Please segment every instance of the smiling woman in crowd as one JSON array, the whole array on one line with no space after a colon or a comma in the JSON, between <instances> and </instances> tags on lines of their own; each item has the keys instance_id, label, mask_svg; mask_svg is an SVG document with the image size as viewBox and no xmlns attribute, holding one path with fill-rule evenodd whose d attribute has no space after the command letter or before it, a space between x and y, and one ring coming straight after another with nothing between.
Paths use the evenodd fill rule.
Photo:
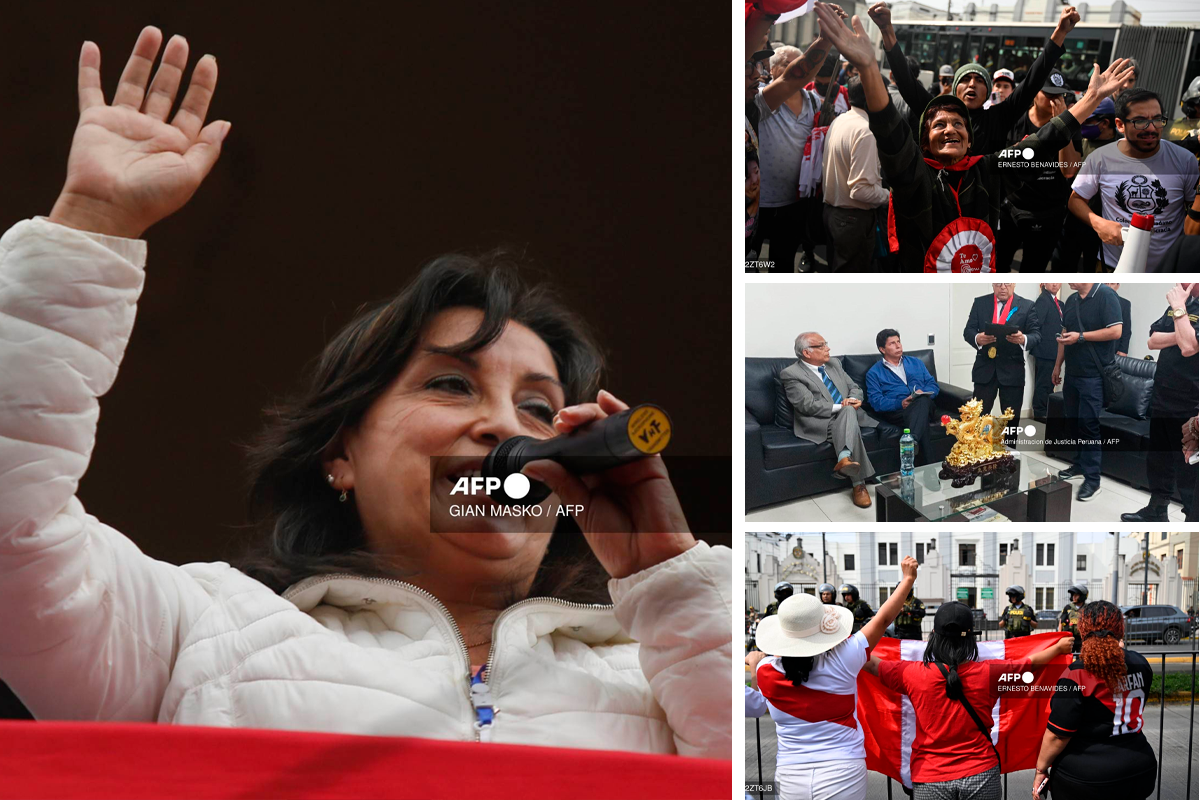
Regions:
<instances>
[{"instance_id":1,"label":"smiling woman in crowd","mask_svg":"<svg viewBox=\"0 0 1200 800\"><path fill-rule=\"evenodd\" d=\"M187 40L172 37L150 82L162 34L143 29L109 106L101 92L99 48L85 42L79 62L79 115L63 190L49 217L20 222L0 240L0 598L0 675L38 719L128 720L505 742L730 758L730 552L693 539L661 459L653 456L581 480L552 462L534 462L525 473L554 489L543 510L582 504L578 532L556 532L553 515L455 518L447 500L453 480L474 471L492 447L515 434L548 439L620 411L627 405L599 388L599 349L574 315L496 260L448 256L429 263L397 296L365 312L331 340L303 391L276 410L252 455L253 494L269 537L259 557L240 571L225 563L167 564L144 556L131 540L87 514L75 493L94 447L99 398L110 389L129 339L144 278L144 230L185 205L216 162L230 123L204 122L218 77L215 58L200 58L177 113L168 121L188 58ZM185 510L161 509L164 528Z\"/></svg>"},{"instance_id":2,"label":"smiling woman in crowd","mask_svg":"<svg viewBox=\"0 0 1200 800\"><path fill-rule=\"evenodd\" d=\"M977 272L994 270L995 231L1001 197L1001 153L970 155L973 134L970 113L960 98L947 94L931 99L920 118L919 145L913 142L910 130L893 105L874 61L874 47L856 16L850 32L825 3L814 4L822 32L859 71L866 94L870 128L876 139L881 165L893 191L889 211L889 241L893 252L899 252L902 269L929 272ZM1031 135L1011 147L1015 151L1057 151L1068 143L1102 99L1115 92L1129 72L1126 59L1117 59L1102 73L1096 65L1086 92L1078 102Z\"/></svg>"}]
</instances>

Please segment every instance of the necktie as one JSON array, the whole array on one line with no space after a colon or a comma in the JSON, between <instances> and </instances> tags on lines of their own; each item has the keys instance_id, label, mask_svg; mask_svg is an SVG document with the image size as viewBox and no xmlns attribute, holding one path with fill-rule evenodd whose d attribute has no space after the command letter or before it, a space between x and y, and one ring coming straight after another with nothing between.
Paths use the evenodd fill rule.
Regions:
<instances>
[{"instance_id":1,"label":"necktie","mask_svg":"<svg viewBox=\"0 0 1200 800\"><path fill-rule=\"evenodd\" d=\"M839 391L828 376L824 367L819 367L818 370L821 377L835 404L839 404L843 402L843 398Z\"/></svg>"}]
</instances>

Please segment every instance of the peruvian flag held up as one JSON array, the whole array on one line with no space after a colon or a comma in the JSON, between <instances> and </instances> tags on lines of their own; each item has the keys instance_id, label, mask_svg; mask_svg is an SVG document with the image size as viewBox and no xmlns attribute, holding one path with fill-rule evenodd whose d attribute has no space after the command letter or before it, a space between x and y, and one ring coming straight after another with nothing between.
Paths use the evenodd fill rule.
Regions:
<instances>
[{"instance_id":1,"label":"peruvian flag held up","mask_svg":"<svg viewBox=\"0 0 1200 800\"><path fill-rule=\"evenodd\" d=\"M867 769L887 775L911 788L910 759L916 721L912 705L908 698L884 687L876 676L862 669L857 676L857 714L863 730ZM1001 696L991 709L975 708L986 725L990 715L992 740L1000 754L1004 772L1034 769L1049 715L1051 691L1029 695ZM1064 635L1050 632L998 641L978 643L980 661L999 659L1014 660L1028 658ZM871 652L884 660L921 661L927 642L883 638ZM1057 657L1049 664L1033 673L1037 676L1031 686L1054 685L1073 657L1068 655ZM959 702L947 698L947 704Z\"/></svg>"}]
</instances>

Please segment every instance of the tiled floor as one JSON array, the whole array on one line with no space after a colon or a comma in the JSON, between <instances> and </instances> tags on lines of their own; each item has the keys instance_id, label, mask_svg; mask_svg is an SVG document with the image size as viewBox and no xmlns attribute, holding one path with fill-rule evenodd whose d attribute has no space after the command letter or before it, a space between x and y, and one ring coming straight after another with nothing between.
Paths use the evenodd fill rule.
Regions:
<instances>
[{"instance_id":1,"label":"tiled floor","mask_svg":"<svg viewBox=\"0 0 1200 800\"><path fill-rule=\"evenodd\" d=\"M876 518L875 501L875 486L869 484L873 506L863 509L852 504L850 489L826 493L757 510L746 515L747 522L820 522L824 521L874 523ZM1120 514L1136 511L1147 505L1149 493L1114 479L1101 476L1101 491L1090 500L1082 503L1074 499L1074 494L1082 482L1080 478L1072 479L1071 522L1120 523ZM1070 464L1038 452L1030 455L1062 469ZM1184 515L1180 505L1172 503L1168 515L1171 521L1184 522ZM1041 424L1035 422L1036 436L1041 437Z\"/></svg>"}]
</instances>

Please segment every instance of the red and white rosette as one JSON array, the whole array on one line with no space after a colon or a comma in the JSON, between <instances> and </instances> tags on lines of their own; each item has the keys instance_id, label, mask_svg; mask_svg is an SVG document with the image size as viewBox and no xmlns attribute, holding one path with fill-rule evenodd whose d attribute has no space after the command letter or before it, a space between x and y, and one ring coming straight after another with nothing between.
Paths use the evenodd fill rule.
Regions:
<instances>
[{"instance_id":1,"label":"red and white rosette","mask_svg":"<svg viewBox=\"0 0 1200 800\"><path fill-rule=\"evenodd\" d=\"M927 251L924 263L924 271L930 273L939 272L978 273L995 271L995 244L994 233L985 220L960 216L947 225L933 240Z\"/></svg>"}]
</instances>

